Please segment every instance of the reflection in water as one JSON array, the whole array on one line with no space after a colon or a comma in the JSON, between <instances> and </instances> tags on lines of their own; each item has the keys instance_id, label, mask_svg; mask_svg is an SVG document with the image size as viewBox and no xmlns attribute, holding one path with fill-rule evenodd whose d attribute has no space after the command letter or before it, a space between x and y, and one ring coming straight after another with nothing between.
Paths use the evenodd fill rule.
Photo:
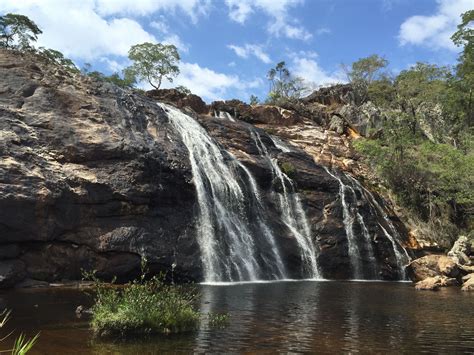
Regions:
<instances>
[{"instance_id":1,"label":"reflection in water","mask_svg":"<svg viewBox=\"0 0 474 355\"><path fill-rule=\"evenodd\" d=\"M13 309L13 318L10 327L23 330L31 336L41 329L41 337L33 353L52 354L64 353L71 354L105 353L124 354L175 352L240 352L244 351L342 353L354 352L401 353L435 352L439 353L474 352L474 328L470 312L474 307L474 297L455 289L445 289L437 293L416 292L410 284L402 283L372 282L283 282L221 286L200 285L201 292L200 309L203 313L229 313L229 326L221 329L211 329L205 316L198 332L176 336L158 336L121 342L94 340L87 326L87 319L77 319L73 313L78 304L90 304L90 298L76 290L16 291L0 294L0 305Z\"/></svg>"}]
</instances>

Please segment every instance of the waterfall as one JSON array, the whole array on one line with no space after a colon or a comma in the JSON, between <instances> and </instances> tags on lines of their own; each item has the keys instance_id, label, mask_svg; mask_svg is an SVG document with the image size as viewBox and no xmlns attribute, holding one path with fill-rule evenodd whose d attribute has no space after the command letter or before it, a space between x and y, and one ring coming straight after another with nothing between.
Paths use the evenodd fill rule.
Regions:
<instances>
[{"instance_id":1,"label":"waterfall","mask_svg":"<svg viewBox=\"0 0 474 355\"><path fill-rule=\"evenodd\" d=\"M400 240L400 236L396 228L393 223L389 218L385 211L371 192L362 186L357 180L350 176L348 176L352 183L354 187L358 188L361 193L367 195L370 202L370 207L374 210L373 206L375 206L375 212L382 217L389 228L391 233L388 232L380 223L378 224L384 234L391 243L396 259L399 276L403 279L406 279L405 266L409 263L411 259L406 249L402 246L398 240Z\"/></svg>"},{"instance_id":2,"label":"waterfall","mask_svg":"<svg viewBox=\"0 0 474 355\"><path fill-rule=\"evenodd\" d=\"M229 113L225 111L218 111L214 110L214 117L222 119L224 119L228 120L232 122L235 122L235 120L230 113Z\"/></svg>"},{"instance_id":3,"label":"waterfall","mask_svg":"<svg viewBox=\"0 0 474 355\"><path fill-rule=\"evenodd\" d=\"M280 168L276 159L272 158L262 140L258 131L254 129L250 129L250 134L260 154L268 161L275 179L277 180L281 187L282 191L277 193L282 220L294 236L301 251L301 257L303 264L307 270L305 272L309 278L321 279L321 273L318 266L317 259L317 252L311 237L312 233L299 196L296 192L293 182Z\"/></svg>"},{"instance_id":4,"label":"waterfall","mask_svg":"<svg viewBox=\"0 0 474 355\"><path fill-rule=\"evenodd\" d=\"M319 248L313 238L310 225L294 182L280 167L274 151L290 153L292 148L276 137L270 137L268 146L256 128L250 127L249 132L262 160L266 162L271 170L274 189L270 192L261 190L251 171L229 152L219 146L196 120L170 105L158 104L167 114L171 126L179 135L188 153L197 197L196 236L200 251L205 282L219 282L277 280L288 278L290 268L280 250L282 239L277 238L272 224L267 223L274 217L274 212L279 213L280 226L293 237L300 259L301 270L300 277L305 278L320 279L322 274L318 264ZM364 218L365 214L358 208L362 201L381 222L371 226L379 229L391 244L400 277L405 278L404 267L410 258L401 244L397 230L373 195L349 175L339 175L325 168L328 174L338 181L340 200L342 205L343 221L347 238L348 254L354 279L377 279L380 270L375 257L373 245L374 240ZM223 112L214 112L217 118L234 121L230 114Z\"/></svg>"},{"instance_id":5,"label":"waterfall","mask_svg":"<svg viewBox=\"0 0 474 355\"><path fill-rule=\"evenodd\" d=\"M346 186L338 176L331 173L327 167L324 168L328 174L338 181L340 188L339 193L343 210L343 221L345 229L347 239L348 247L348 252L353 272L353 278L358 279L363 279L362 261L361 263L362 256L359 248L357 239L354 232L354 228L353 224L356 217L355 215L356 213L353 205L349 206L346 199L346 190L353 194L353 190L348 186Z\"/></svg>"},{"instance_id":6,"label":"waterfall","mask_svg":"<svg viewBox=\"0 0 474 355\"><path fill-rule=\"evenodd\" d=\"M274 145L284 153L291 152L291 149L287 144L277 137L270 135L270 137Z\"/></svg>"},{"instance_id":7,"label":"waterfall","mask_svg":"<svg viewBox=\"0 0 474 355\"><path fill-rule=\"evenodd\" d=\"M343 220L348 243L348 250L354 278L359 279L369 276L371 278L377 278L376 261L372 244L372 239L362 214L358 210L358 199L356 191L366 200L372 211L381 216L389 227L391 231L398 238L394 238L379 222L378 224L384 235L392 245L392 249L396 259L398 272L401 279L405 279L405 266L410 259L406 251L397 240L400 238L395 227L388 217L384 210L377 201L371 192L366 189L355 179L349 175L344 176L351 181L351 185L345 184L342 179L335 174L330 172L328 168L324 167L327 173L339 182L340 188L339 192L343 209ZM366 257L369 261L370 266L369 275L364 274L362 262L363 257L359 242L354 232L354 223L356 220L362 231L362 235L364 243L360 245L365 247Z\"/></svg>"},{"instance_id":8,"label":"waterfall","mask_svg":"<svg viewBox=\"0 0 474 355\"><path fill-rule=\"evenodd\" d=\"M164 104L158 104L167 114L171 124L181 137L188 151L199 208L198 228L197 236L202 258L205 282L234 281L251 281L263 279L281 279L287 275L272 233L265 223L260 195L256 182L248 170L230 154L220 148L197 121L174 107ZM258 241L263 244L258 248L253 235L259 235Z\"/></svg>"}]
</instances>

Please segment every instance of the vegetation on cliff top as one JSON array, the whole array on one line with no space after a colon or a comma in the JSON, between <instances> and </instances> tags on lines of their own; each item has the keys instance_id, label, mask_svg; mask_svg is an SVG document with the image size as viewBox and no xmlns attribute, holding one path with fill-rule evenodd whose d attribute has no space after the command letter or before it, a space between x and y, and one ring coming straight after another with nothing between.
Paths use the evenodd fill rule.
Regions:
<instances>
[{"instance_id":1,"label":"vegetation on cliff top","mask_svg":"<svg viewBox=\"0 0 474 355\"><path fill-rule=\"evenodd\" d=\"M451 37L455 44L463 47L458 64L454 69L425 63L418 63L394 77L381 73L373 80L357 86L362 92L360 96L365 97L384 111L385 120L381 128L376 132L372 132L371 138L361 139L355 143L355 147L367 158L368 163L374 166L387 185L395 194L401 205L409 209L422 223L426 223L436 240L447 246L454 241L458 233L471 231L474 226L474 116L473 103L474 77L474 30L469 26L474 19L474 10L464 13L457 32ZM383 69L386 64L379 61L378 69ZM357 62L352 65L352 72L357 71Z\"/></svg>"}]
</instances>

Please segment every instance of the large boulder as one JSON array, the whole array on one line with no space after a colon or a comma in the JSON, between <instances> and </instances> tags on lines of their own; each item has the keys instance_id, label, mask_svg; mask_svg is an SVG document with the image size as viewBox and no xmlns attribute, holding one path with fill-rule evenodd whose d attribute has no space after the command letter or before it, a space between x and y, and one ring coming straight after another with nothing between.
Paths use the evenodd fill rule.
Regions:
<instances>
[{"instance_id":1,"label":"large boulder","mask_svg":"<svg viewBox=\"0 0 474 355\"><path fill-rule=\"evenodd\" d=\"M469 257L471 253L471 246L470 242L466 236L460 236L456 241L451 249L447 255L451 257L456 263L463 265L470 265L471 261Z\"/></svg>"},{"instance_id":2,"label":"large boulder","mask_svg":"<svg viewBox=\"0 0 474 355\"><path fill-rule=\"evenodd\" d=\"M329 106L333 105L350 104L355 102L355 96L353 88L350 84L340 84L332 86L320 88L308 96L301 100L306 104L317 103Z\"/></svg>"},{"instance_id":3,"label":"large boulder","mask_svg":"<svg viewBox=\"0 0 474 355\"><path fill-rule=\"evenodd\" d=\"M445 276L451 278L457 278L460 274L460 269L458 265L450 258L444 255L429 255L413 260L407 267L407 273L411 280L415 281L415 282L423 280L430 277L441 276Z\"/></svg>"},{"instance_id":4,"label":"large boulder","mask_svg":"<svg viewBox=\"0 0 474 355\"><path fill-rule=\"evenodd\" d=\"M11 287L20 282L25 278L26 274L25 269L25 265L22 261L18 260L7 260L3 261L0 261L0 288L6 288Z\"/></svg>"},{"instance_id":5,"label":"large boulder","mask_svg":"<svg viewBox=\"0 0 474 355\"><path fill-rule=\"evenodd\" d=\"M343 118L346 124L360 135L368 137L377 133L383 126L386 119L385 114L375 105L371 101L361 104L363 105L358 106L351 104L347 104L341 107L337 112L339 116Z\"/></svg>"},{"instance_id":6,"label":"large boulder","mask_svg":"<svg viewBox=\"0 0 474 355\"><path fill-rule=\"evenodd\" d=\"M209 110L208 106L205 103L198 95L184 93L176 89L160 89L158 90L151 90L146 92L146 96L152 98L161 102L171 103L177 107L182 108L189 107L195 112L199 114L206 114Z\"/></svg>"},{"instance_id":7,"label":"large boulder","mask_svg":"<svg viewBox=\"0 0 474 355\"><path fill-rule=\"evenodd\" d=\"M304 119L295 111L271 105L249 105L239 100L229 100L225 101L216 101L210 104L210 113L219 118L221 112L225 112L235 119L239 119L254 124L265 124L279 126L291 126L298 123L302 123Z\"/></svg>"}]
</instances>

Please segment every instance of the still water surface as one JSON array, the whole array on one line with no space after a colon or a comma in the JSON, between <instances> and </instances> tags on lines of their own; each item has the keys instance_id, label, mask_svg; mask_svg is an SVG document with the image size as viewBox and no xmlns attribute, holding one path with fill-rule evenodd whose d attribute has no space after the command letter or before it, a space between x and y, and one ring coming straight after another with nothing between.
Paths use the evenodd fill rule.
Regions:
<instances>
[{"instance_id":1,"label":"still water surface","mask_svg":"<svg viewBox=\"0 0 474 355\"><path fill-rule=\"evenodd\" d=\"M445 289L435 293L415 291L410 283L366 282L318 282L302 281L218 286L200 285L201 297L200 307L203 312L227 312L230 317L229 325L222 329L210 329L204 320L196 333L177 336L158 336L147 339L122 342L95 340L88 329L87 318L78 319L74 311L78 304L90 305L92 299L81 291L72 289L27 290L0 293L0 308L13 308L13 317L9 326L32 334L41 330L41 336L32 354L148 354L168 352L261 352L366 353L474 353L474 294L452 289Z\"/></svg>"}]
</instances>

